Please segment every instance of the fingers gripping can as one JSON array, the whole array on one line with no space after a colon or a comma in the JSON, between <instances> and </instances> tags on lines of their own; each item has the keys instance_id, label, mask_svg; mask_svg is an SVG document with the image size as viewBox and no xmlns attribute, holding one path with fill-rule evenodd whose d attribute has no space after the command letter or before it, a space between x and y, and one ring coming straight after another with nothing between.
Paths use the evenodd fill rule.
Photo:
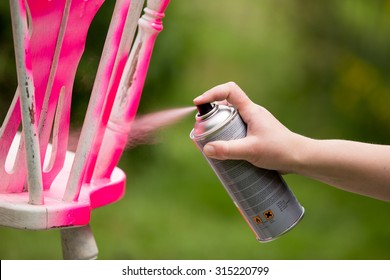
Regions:
<instances>
[{"instance_id":1,"label":"fingers gripping can","mask_svg":"<svg viewBox=\"0 0 390 280\"><path fill-rule=\"evenodd\" d=\"M205 157L211 166L231 198L260 242L267 242L273 240L291 229L300 221L304 214L304 209L300 204L281 176L277 171L262 169L257 167L246 161L240 160L218 160ZM190 137L203 153L203 147L209 142L220 140L229 140L243 138L246 136L247 130L246 125L241 118L238 112L234 107L207 103L198 106L198 111L194 128L190 133Z\"/></svg>"}]
</instances>

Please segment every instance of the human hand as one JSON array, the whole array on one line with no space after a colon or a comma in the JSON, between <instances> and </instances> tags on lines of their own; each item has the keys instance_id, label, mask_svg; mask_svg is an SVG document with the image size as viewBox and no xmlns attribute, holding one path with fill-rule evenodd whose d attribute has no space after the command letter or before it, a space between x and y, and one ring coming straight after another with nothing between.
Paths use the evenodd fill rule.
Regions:
<instances>
[{"instance_id":1,"label":"human hand","mask_svg":"<svg viewBox=\"0 0 390 280\"><path fill-rule=\"evenodd\" d=\"M211 102L225 100L229 103L237 108L243 120L247 125L247 135L245 138L227 141L217 141L211 142L204 146L203 150L206 156L222 160L229 159L236 159L245 160L259 167L284 172L292 172L292 165L294 164L298 145L301 146L301 141L303 137L292 132L283 125L267 110L263 107L253 103L241 88L233 82L230 82L225 84L219 85L207 91L200 96L194 99L194 104L198 105Z\"/></svg>"}]
</instances>

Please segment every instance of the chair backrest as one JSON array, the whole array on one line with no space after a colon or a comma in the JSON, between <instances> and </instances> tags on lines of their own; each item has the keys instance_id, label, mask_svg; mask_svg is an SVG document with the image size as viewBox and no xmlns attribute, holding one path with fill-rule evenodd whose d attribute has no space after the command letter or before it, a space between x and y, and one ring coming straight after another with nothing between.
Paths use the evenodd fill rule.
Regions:
<instances>
[{"instance_id":1,"label":"chair backrest","mask_svg":"<svg viewBox=\"0 0 390 280\"><path fill-rule=\"evenodd\" d=\"M10 0L11 13L18 81L18 86L12 103L0 131L0 193L20 193L28 191L30 204L44 204L44 195L63 168L67 152L72 92L76 71L85 47L87 34L92 20L105 0ZM163 29L161 19L170 0L148 0L144 15L139 19L145 0L117 0L115 5L81 133L76 151L63 196L64 202L77 201L82 187L96 181L109 178L120 157L126 142L128 130L137 111L156 35ZM22 126L20 141L16 135ZM133 43L134 35L138 26L137 37Z\"/></svg>"}]
</instances>

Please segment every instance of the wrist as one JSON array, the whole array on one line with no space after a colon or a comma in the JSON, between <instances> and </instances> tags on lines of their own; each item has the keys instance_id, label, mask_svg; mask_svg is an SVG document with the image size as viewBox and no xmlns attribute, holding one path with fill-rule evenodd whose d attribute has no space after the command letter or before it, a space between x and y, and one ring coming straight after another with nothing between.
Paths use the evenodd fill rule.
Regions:
<instances>
[{"instance_id":1,"label":"wrist","mask_svg":"<svg viewBox=\"0 0 390 280\"><path fill-rule=\"evenodd\" d=\"M307 165L310 164L308 161L311 148L316 140L306 137L295 133L292 142L291 140L290 154L288 167L288 172L291 173L301 174Z\"/></svg>"}]
</instances>

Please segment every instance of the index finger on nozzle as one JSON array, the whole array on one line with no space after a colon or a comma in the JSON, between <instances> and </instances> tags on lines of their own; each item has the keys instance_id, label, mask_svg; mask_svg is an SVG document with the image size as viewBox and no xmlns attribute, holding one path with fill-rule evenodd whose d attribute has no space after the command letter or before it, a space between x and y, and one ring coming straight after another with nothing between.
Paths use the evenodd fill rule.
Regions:
<instances>
[{"instance_id":1,"label":"index finger on nozzle","mask_svg":"<svg viewBox=\"0 0 390 280\"><path fill-rule=\"evenodd\" d=\"M235 106L239 109L247 105L251 101L238 85L233 82L223 84L219 85L207 91L193 100L194 104L197 105L218 101L227 100L231 104Z\"/></svg>"}]
</instances>

